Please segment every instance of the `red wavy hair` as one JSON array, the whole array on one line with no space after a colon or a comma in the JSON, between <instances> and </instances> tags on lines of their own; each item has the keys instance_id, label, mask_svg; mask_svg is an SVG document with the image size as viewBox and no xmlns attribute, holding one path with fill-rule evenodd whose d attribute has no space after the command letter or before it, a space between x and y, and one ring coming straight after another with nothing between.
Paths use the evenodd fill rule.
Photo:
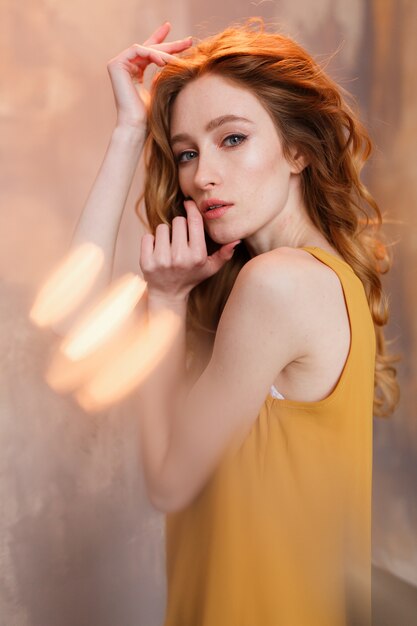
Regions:
<instances>
[{"instance_id":1,"label":"red wavy hair","mask_svg":"<svg viewBox=\"0 0 417 626\"><path fill-rule=\"evenodd\" d=\"M186 215L183 206L184 197L179 187L177 167L169 142L171 106L177 95L187 83L209 72L232 80L254 93L271 116L281 139L285 156L290 159L290 148L297 147L306 155L309 164L301 173L303 194L308 214L317 228L350 265L363 283L374 323L377 342L375 374L374 415L384 417L391 415L399 401L399 388L395 363L400 356L388 354L383 329L389 318L388 300L382 288L381 276L392 267L392 257L381 233L383 217L377 203L360 178L362 167L371 154L372 144L368 134L348 100L350 95L334 82L303 48L289 37L266 31L262 18L251 18L242 25L235 25L201 41L178 56L178 63L170 63L157 74L152 85L145 155L147 172L143 194L136 203L136 210L140 218L140 203L144 198L148 224L153 234L159 222L170 224L176 215ZM194 368L198 360L196 347L205 338L212 344L220 316L238 273L250 257L243 241L237 247L232 260L214 276L195 287L190 294L187 321L189 354L195 356ZM207 252L212 253L219 246L206 234Z\"/></svg>"}]
</instances>

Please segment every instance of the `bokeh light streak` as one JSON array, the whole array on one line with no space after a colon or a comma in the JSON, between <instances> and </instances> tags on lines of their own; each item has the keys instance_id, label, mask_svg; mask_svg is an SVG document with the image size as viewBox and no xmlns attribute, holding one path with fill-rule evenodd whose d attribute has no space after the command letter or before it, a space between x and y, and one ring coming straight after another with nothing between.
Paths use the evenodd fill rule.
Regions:
<instances>
[{"instance_id":1,"label":"bokeh light streak","mask_svg":"<svg viewBox=\"0 0 417 626\"><path fill-rule=\"evenodd\" d=\"M110 287L108 294L104 296L70 332L60 348L64 355L73 360L79 360L89 355L107 340L121 325L129 316L146 289L146 282L137 275L130 273L125 275Z\"/></svg>"},{"instance_id":2,"label":"bokeh light streak","mask_svg":"<svg viewBox=\"0 0 417 626\"><path fill-rule=\"evenodd\" d=\"M81 407L88 412L101 410L125 397L147 378L154 369L161 361L171 346L180 327L180 318L171 311L165 310L157 314L147 325L143 325L135 330L128 345L110 360L106 361L90 382L77 392L75 396Z\"/></svg>"},{"instance_id":3,"label":"bokeh light streak","mask_svg":"<svg viewBox=\"0 0 417 626\"><path fill-rule=\"evenodd\" d=\"M105 361L113 359L131 340L133 329L138 327L139 319L137 319L136 310L134 313L100 346L96 350L85 357L76 361L70 360L60 349L52 351L45 375L46 382L55 392L64 394L72 392L79 388L92 378Z\"/></svg>"},{"instance_id":4,"label":"bokeh light streak","mask_svg":"<svg viewBox=\"0 0 417 626\"><path fill-rule=\"evenodd\" d=\"M32 322L41 327L53 324L60 321L66 317L80 305L90 290L104 262L104 255L102 249L90 242L86 242L75 249L58 267L47 279L41 288L30 311L29 316Z\"/></svg>"}]
</instances>

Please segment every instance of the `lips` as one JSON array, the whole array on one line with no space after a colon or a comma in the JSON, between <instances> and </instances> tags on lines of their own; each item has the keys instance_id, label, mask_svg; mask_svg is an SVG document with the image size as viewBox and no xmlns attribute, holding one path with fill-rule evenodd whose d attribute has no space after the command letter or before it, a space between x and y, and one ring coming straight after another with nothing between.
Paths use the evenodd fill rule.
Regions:
<instances>
[{"instance_id":1,"label":"lips","mask_svg":"<svg viewBox=\"0 0 417 626\"><path fill-rule=\"evenodd\" d=\"M232 203L223 200L218 198L210 198L210 199L203 201L200 207L200 210L203 214L208 212L212 209L209 208L213 206L220 207L227 206L231 206Z\"/></svg>"},{"instance_id":2,"label":"lips","mask_svg":"<svg viewBox=\"0 0 417 626\"><path fill-rule=\"evenodd\" d=\"M222 217L226 213L227 213L229 209L233 207L233 205L228 204L230 205L225 205L219 206L215 208L207 210L206 211L203 215L204 220L215 220Z\"/></svg>"}]
</instances>

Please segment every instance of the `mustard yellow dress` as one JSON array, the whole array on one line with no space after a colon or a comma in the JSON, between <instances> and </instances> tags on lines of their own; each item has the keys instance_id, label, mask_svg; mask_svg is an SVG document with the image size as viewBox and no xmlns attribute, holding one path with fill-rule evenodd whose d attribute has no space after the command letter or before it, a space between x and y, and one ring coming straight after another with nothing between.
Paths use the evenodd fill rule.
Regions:
<instances>
[{"instance_id":1,"label":"mustard yellow dress","mask_svg":"<svg viewBox=\"0 0 417 626\"><path fill-rule=\"evenodd\" d=\"M190 505L178 512L167 514L165 520L167 592L165 626L371 626L371 534L372 430L376 337L362 282L346 262L318 247L303 247L311 254L334 270L341 281L350 322L351 340L349 353L337 385L324 400L305 402L267 396L249 434L238 448L231 447L204 488Z\"/></svg>"}]
</instances>

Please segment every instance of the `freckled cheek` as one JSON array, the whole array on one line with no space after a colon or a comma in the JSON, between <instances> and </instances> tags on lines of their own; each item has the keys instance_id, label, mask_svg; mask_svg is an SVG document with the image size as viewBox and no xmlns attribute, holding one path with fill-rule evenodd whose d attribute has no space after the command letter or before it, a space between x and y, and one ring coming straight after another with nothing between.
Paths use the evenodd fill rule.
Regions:
<instances>
[{"instance_id":1,"label":"freckled cheek","mask_svg":"<svg viewBox=\"0 0 417 626\"><path fill-rule=\"evenodd\" d=\"M238 167L238 175L244 185L255 188L263 184L275 175L276 163L276 155L261 146L248 150L242 151L236 164Z\"/></svg>"},{"instance_id":2,"label":"freckled cheek","mask_svg":"<svg viewBox=\"0 0 417 626\"><path fill-rule=\"evenodd\" d=\"M276 150L268 150L267 144L257 150L249 151L243 155L239 164L240 168L239 189L246 190L245 197L250 201L256 201L257 206L263 206L263 216L267 215L270 211L274 213L282 207L287 198L289 174L289 168L281 152Z\"/></svg>"},{"instance_id":3,"label":"freckled cheek","mask_svg":"<svg viewBox=\"0 0 417 626\"><path fill-rule=\"evenodd\" d=\"M235 162L233 170L234 172L233 180L235 188L239 190L239 196L242 201L243 197L251 206L254 202L261 205L265 203L269 205L271 201L271 197L274 198L277 192L276 185L276 175L274 171L274 167L270 160L274 156L267 151L252 151L240 157L239 163Z\"/></svg>"}]
</instances>

